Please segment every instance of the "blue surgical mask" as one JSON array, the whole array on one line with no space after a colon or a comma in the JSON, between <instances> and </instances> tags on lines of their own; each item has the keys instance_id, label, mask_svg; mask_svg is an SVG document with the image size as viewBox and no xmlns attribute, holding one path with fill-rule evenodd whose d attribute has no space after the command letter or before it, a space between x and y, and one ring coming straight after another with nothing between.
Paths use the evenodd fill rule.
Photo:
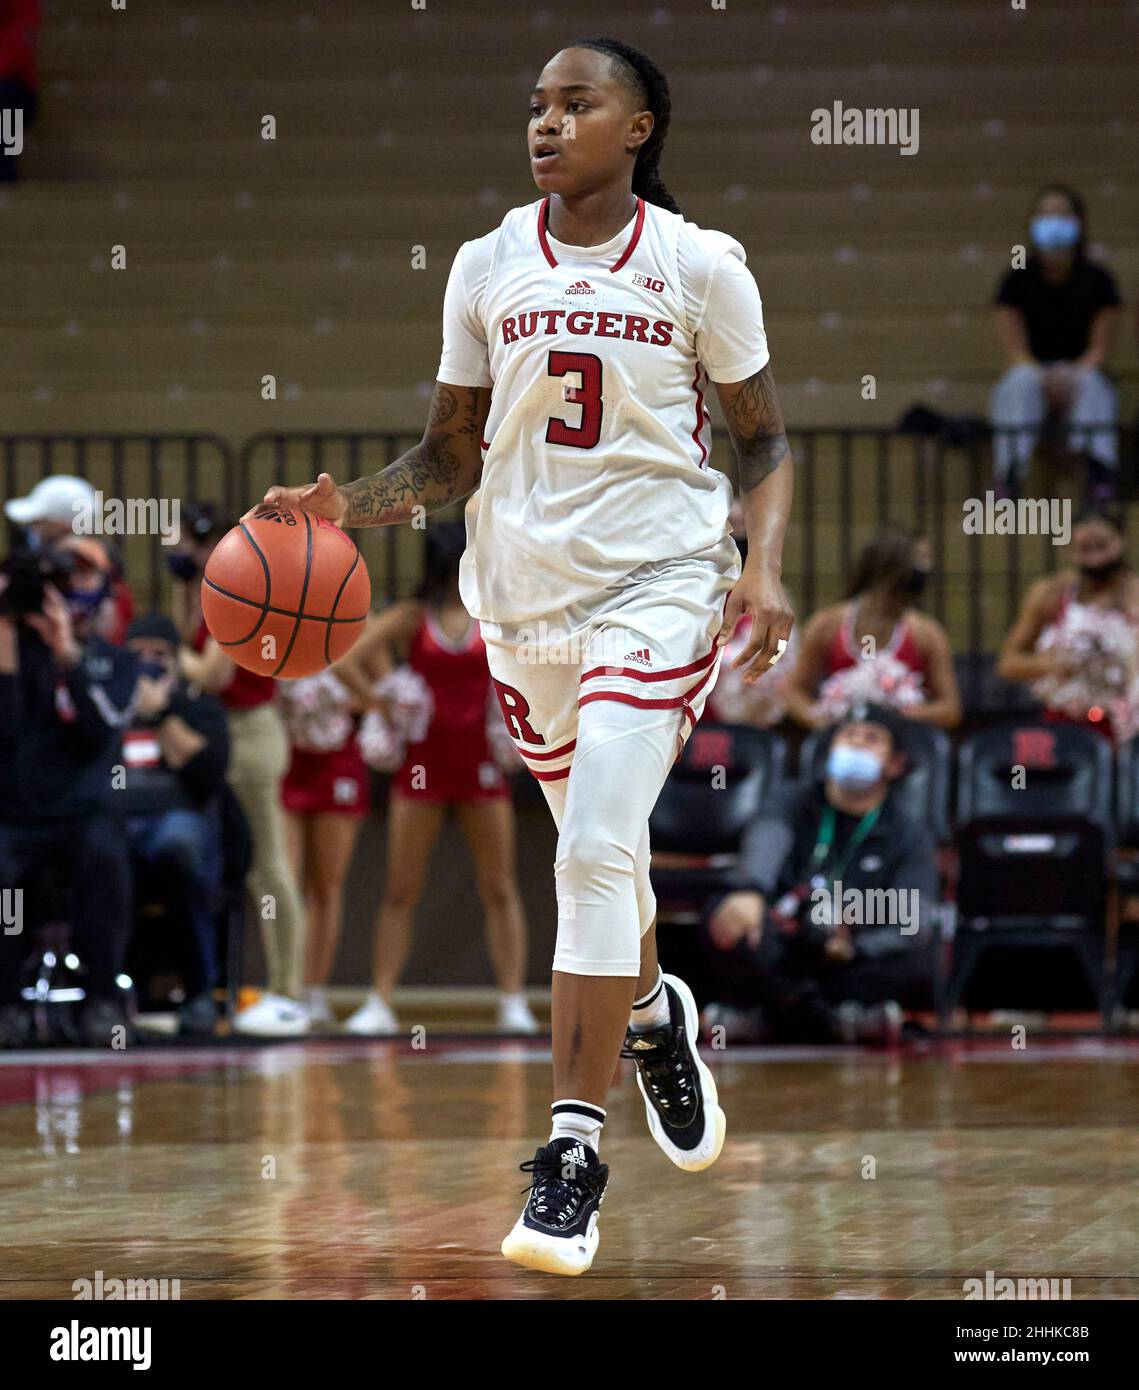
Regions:
<instances>
[{"instance_id":1,"label":"blue surgical mask","mask_svg":"<svg viewBox=\"0 0 1139 1390\"><path fill-rule=\"evenodd\" d=\"M834 781L842 790L851 792L866 791L878 784L883 774L883 761L871 750L840 744L830 748L826 764L826 777Z\"/></svg>"},{"instance_id":2,"label":"blue surgical mask","mask_svg":"<svg viewBox=\"0 0 1139 1390\"><path fill-rule=\"evenodd\" d=\"M94 614L107 596L110 588L109 584L105 582L97 589L88 591L72 591L67 594L67 601L73 620L78 620L90 617Z\"/></svg>"},{"instance_id":3,"label":"blue surgical mask","mask_svg":"<svg viewBox=\"0 0 1139 1390\"><path fill-rule=\"evenodd\" d=\"M1080 223L1078 218L1070 215L1044 214L1031 218L1030 230L1033 243L1039 251L1067 250L1076 245L1080 236Z\"/></svg>"}]
</instances>

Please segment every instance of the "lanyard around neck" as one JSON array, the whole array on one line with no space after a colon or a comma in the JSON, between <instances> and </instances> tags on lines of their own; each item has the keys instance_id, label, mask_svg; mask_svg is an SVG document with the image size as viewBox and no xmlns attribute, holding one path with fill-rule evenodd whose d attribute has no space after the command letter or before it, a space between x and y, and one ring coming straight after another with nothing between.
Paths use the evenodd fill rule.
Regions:
<instances>
[{"instance_id":1,"label":"lanyard around neck","mask_svg":"<svg viewBox=\"0 0 1139 1390\"><path fill-rule=\"evenodd\" d=\"M855 852L868 836L879 817L884 803L880 803L861 817L837 861L832 864L827 876L833 881L841 878ZM834 807L828 803L824 809L818 839L813 851L811 865L813 875L820 875L834 840L836 825L836 813Z\"/></svg>"}]
</instances>

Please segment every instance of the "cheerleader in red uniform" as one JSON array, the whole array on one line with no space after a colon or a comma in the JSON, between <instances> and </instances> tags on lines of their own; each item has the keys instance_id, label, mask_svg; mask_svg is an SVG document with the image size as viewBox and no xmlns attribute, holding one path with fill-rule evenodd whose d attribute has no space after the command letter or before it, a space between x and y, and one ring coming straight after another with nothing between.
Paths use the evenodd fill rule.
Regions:
<instances>
[{"instance_id":1,"label":"cheerleader in red uniform","mask_svg":"<svg viewBox=\"0 0 1139 1390\"><path fill-rule=\"evenodd\" d=\"M305 1000L312 1025L334 1023L326 992L340 938L344 887L362 822L369 812L369 774L358 744L353 693L339 680L336 665L311 677L278 684L277 696L291 740L291 762L281 787L290 855L296 879L305 897L308 927L305 943Z\"/></svg>"},{"instance_id":2,"label":"cheerleader in red uniform","mask_svg":"<svg viewBox=\"0 0 1139 1390\"><path fill-rule=\"evenodd\" d=\"M515 822L508 783L498 765L488 737L489 669L478 623L469 617L459 597L458 568L466 542L463 523L433 523L428 531L426 573L416 599L393 604L370 622L359 642L337 668L356 689L366 673L392 668L401 660L427 684L434 707L423 739L409 743L401 767L393 774L388 814L388 878L376 922L373 990L345 1025L350 1033L385 1036L399 1031L390 1000L409 955L414 917L431 854L448 809L452 807L473 855L478 892L484 909L488 944L500 993L498 1023L501 1031L530 1033L538 1029L523 994L527 940L523 910L515 872Z\"/></svg>"},{"instance_id":3,"label":"cheerleader in red uniform","mask_svg":"<svg viewBox=\"0 0 1139 1390\"><path fill-rule=\"evenodd\" d=\"M876 701L897 707L908 718L951 730L961 721L962 708L948 637L941 624L915 607L930 574L931 559L928 541L914 532L889 523L861 553L846 603L828 606L815 613L803 629L799 653L785 684L785 701L788 712L800 725L814 730L832 724L851 703Z\"/></svg>"}]
</instances>

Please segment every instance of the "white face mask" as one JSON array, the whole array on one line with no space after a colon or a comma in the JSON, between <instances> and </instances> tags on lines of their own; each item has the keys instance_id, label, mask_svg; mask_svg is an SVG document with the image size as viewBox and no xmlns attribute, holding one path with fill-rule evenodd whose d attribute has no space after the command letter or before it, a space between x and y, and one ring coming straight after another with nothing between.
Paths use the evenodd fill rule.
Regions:
<instances>
[{"instance_id":1,"label":"white face mask","mask_svg":"<svg viewBox=\"0 0 1139 1390\"><path fill-rule=\"evenodd\" d=\"M868 790L878 784L883 775L884 765L879 755L867 749L840 744L831 748L827 758L826 769L827 777L835 782L842 789L848 791L861 791Z\"/></svg>"}]
</instances>

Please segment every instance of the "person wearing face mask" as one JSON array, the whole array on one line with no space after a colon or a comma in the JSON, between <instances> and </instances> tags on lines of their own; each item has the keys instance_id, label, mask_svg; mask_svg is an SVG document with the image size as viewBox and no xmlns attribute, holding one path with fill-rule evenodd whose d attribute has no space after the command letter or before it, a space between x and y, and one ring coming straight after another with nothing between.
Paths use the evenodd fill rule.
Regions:
<instances>
[{"instance_id":1,"label":"person wearing face mask","mask_svg":"<svg viewBox=\"0 0 1139 1390\"><path fill-rule=\"evenodd\" d=\"M926 827L905 816L890 795L892 786L906 772L905 721L889 706L869 704L855 707L832 735L823 781L787 791L744 832L737 871L739 887L712 906L701 933L714 1001L704 1011L704 1027L725 1026L728 1040L891 1042L899 1037L903 1009L931 1008L935 953L932 914L938 892L935 842ZM842 906L836 918L833 908L836 884ZM849 906L851 891L857 895L861 911ZM874 894L896 889L893 900Z\"/></svg>"},{"instance_id":2,"label":"person wearing face mask","mask_svg":"<svg viewBox=\"0 0 1139 1390\"><path fill-rule=\"evenodd\" d=\"M1007 271L997 290L996 334L1007 364L990 397L990 421L994 428L994 467L997 484L1007 494L1014 492L1026 474L1041 428L1049 414L1061 415L1069 424L1069 449L1087 461L1090 498L1102 502L1114 495L1118 464L1117 434L1118 398L1105 372L1114 345L1120 301L1115 280L1106 269L1090 260L1086 250L1087 226L1083 201L1074 190L1059 184L1043 188L1034 200L1029 225L1029 254L1025 266Z\"/></svg>"},{"instance_id":3,"label":"person wearing face mask","mask_svg":"<svg viewBox=\"0 0 1139 1390\"><path fill-rule=\"evenodd\" d=\"M121 734L130 719L136 680L136 657L97 635L96 618L110 590L111 566L105 550L95 538L67 535L49 545L38 557L38 568L24 567L0 577L0 883L7 889L37 884L48 871L61 873L73 895L70 917L74 949L87 970L82 1026L87 1042L101 1047L115 1044L125 1023L117 981L123 964L130 895L129 861L118 817L122 805L113 772L121 757ZM28 1040L32 1022L19 996L23 964L35 948L28 932L0 933L0 1046L20 1046Z\"/></svg>"},{"instance_id":4,"label":"person wearing face mask","mask_svg":"<svg viewBox=\"0 0 1139 1390\"><path fill-rule=\"evenodd\" d=\"M175 581L171 611L183 642L178 655L182 676L218 699L227 712L230 752L227 778L248 823L252 842L252 861L246 881L248 903L258 919L267 968L267 987L258 1000L238 1011L233 1023L237 1031L263 1037L300 1036L310 1029L310 1010L302 997L306 926L304 904L288 854L287 830L281 790L290 754L287 733L275 702L276 680L238 667L206 630L200 599L202 575L215 546L235 523L208 502L183 506L181 542L167 557ZM272 901L276 913L266 917L261 904Z\"/></svg>"},{"instance_id":5,"label":"person wearing face mask","mask_svg":"<svg viewBox=\"0 0 1139 1390\"><path fill-rule=\"evenodd\" d=\"M185 926L182 955L186 1000L180 1008L180 1031L189 1035L210 1035L216 1020L217 946L214 924L221 873L218 800L228 761L228 739L224 709L218 701L187 686L178 675L179 633L172 619L155 612L136 619L128 630L126 646L140 659L134 718L124 731L122 809L132 861L165 885L165 898Z\"/></svg>"},{"instance_id":6,"label":"person wearing face mask","mask_svg":"<svg viewBox=\"0 0 1139 1390\"><path fill-rule=\"evenodd\" d=\"M5 503L5 515L21 529L23 548L30 553L41 554L63 538L75 534L76 517L82 512L91 513L98 506L98 494L88 481L73 475L54 474L40 480L27 496L12 498ZM134 613L134 596L122 572L118 557L104 541L112 562L109 601L101 610L97 629L99 634L115 645L121 645Z\"/></svg>"},{"instance_id":7,"label":"person wearing face mask","mask_svg":"<svg viewBox=\"0 0 1139 1390\"><path fill-rule=\"evenodd\" d=\"M1004 680L1028 683L1033 694L1042 701L1046 720L1079 724L1120 742L1139 732L1139 578L1126 560L1122 530L1118 518L1101 510L1087 509L1074 520L1070 547L1073 563L1033 584L1024 597L1018 617L1005 642L996 669Z\"/></svg>"},{"instance_id":8,"label":"person wearing face mask","mask_svg":"<svg viewBox=\"0 0 1139 1390\"><path fill-rule=\"evenodd\" d=\"M890 523L861 551L846 602L829 606L814 614L803 628L798 656L787 679L784 696L788 713L801 726L812 729L827 727L854 702L871 701L894 705L909 718L949 730L961 722L962 708L948 637L943 626L916 606L929 578L931 559L928 542L915 532Z\"/></svg>"}]
</instances>

